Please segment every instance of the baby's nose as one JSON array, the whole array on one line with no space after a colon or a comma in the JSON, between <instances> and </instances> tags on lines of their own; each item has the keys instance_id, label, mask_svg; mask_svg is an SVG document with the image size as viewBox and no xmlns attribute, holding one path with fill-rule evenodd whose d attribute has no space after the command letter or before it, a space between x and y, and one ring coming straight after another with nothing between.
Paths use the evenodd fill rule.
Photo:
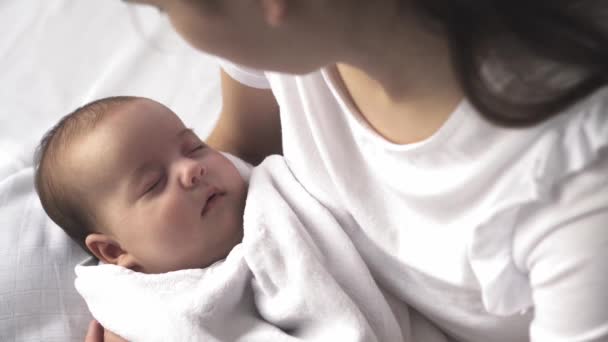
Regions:
<instances>
[{"instance_id":1,"label":"baby's nose","mask_svg":"<svg viewBox=\"0 0 608 342\"><path fill-rule=\"evenodd\" d=\"M205 167L199 162L191 162L185 165L184 171L182 175L182 182L185 187L191 187L199 184L201 180L205 173Z\"/></svg>"}]
</instances>

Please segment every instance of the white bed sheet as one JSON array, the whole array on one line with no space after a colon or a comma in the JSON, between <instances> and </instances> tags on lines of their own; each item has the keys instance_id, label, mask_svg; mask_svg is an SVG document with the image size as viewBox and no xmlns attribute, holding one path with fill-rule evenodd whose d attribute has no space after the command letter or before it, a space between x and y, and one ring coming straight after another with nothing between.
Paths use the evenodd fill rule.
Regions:
<instances>
[{"instance_id":1,"label":"white bed sheet","mask_svg":"<svg viewBox=\"0 0 608 342\"><path fill-rule=\"evenodd\" d=\"M102 97L116 95L134 95L151 97L169 106L190 126L203 136L207 135L216 120L220 104L218 68L213 58L195 51L174 34L164 17L152 9L129 6L117 0L1 0L0 5L0 129L0 342L57 341L82 341L90 317L85 305L73 288L73 266L86 255L44 214L34 190L32 160L34 149L43 133L63 115L88 101Z\"/></svg>"}]
</instances>

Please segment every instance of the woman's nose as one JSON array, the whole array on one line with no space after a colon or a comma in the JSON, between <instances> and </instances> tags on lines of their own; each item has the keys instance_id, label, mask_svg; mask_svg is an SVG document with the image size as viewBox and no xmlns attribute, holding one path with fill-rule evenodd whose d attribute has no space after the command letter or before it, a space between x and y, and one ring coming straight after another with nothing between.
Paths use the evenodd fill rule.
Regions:
<instances>
[{"instance_id":1,"label":"woman's nose","mask_svg":"<svg viewBox=\"0 0 608 342\"><path fill-rule=\"evenodd\" d=\"M181 175L181 182L184 187L189 188L193 187L199 184L202 178L205 174L206 170L203 164L198 161L189 160L183 163Z\"/></svg>"}]
</instances>

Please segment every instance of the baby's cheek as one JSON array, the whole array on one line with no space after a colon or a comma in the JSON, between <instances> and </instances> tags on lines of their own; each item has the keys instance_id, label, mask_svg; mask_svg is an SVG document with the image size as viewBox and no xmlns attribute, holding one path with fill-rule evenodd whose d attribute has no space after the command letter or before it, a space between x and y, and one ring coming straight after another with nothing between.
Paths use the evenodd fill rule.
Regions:
<instances>
[{"instance_id":1,"label":"baby's cheek","mask_svg":"<svg viewBox=\"0 0 608 342\"><path fill-rule=\"evenodd\" d=\"M139 222L143 223L142 227L148 238L153 239L155 244L160 244L169 237L171 236L171 232L176 225L175 219L180 217L170 209L172 208L168 206L155 206L141 215Z\"/></svg>"}]
</instances>

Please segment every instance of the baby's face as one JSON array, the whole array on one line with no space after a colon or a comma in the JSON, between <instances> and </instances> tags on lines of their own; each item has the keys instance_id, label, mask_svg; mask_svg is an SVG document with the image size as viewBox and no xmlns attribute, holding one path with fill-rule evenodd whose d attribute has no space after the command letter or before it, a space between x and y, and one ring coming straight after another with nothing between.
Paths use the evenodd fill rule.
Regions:
<instances>
[{"instance_id":1,"label":"baby's face","mask_svg":"<svg viewBox=\"0 0 608 342\"><path fill-rule=\"evenodd\" d=\"M228 252L242 240L242 222L246 193L246 183L231 162L220 153L208 147L191 131L186 128L178 117L167 108L150 100L140 100L135 103L126 105L106 116L91 133L78 140L75 147L70 149L68 162L74 178L79 184L94 213L104 235L114 239L124 253L117 259L115 263L146 273L159 273L182 269L205 267L227 256Z\"/></svg>"}]
</instances>

